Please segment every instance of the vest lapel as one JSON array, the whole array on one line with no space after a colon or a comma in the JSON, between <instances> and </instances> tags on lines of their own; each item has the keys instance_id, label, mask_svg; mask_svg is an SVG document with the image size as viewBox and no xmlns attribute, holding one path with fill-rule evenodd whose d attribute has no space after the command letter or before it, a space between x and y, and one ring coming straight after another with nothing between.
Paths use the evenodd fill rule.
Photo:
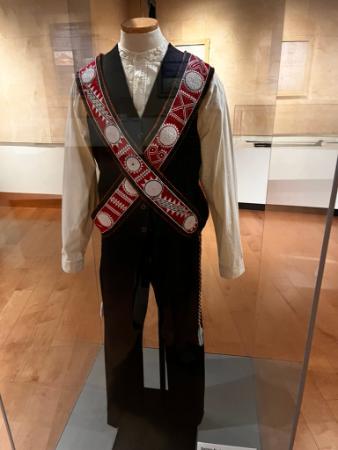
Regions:
<instances>
[{"instance_id":1,"label":"vest lapel","mask_svg":"<svg viewBox=\"0 0 338 450\"><path fill-rule=\"evenodd\" d=\"M100 55L98 59L98 68L103 90L106 98L109 101L111 109L115 111L119 120L119 124L128 139L138 153L142 153L151 141L164 120L172 101L176 94L189 57L187 52L181 52L170 43L162 61L144 110L143 115L139 117L130 94L121 59L119 53L117 44L110 52L105 55Z\"/></svg>"}]
</instances>

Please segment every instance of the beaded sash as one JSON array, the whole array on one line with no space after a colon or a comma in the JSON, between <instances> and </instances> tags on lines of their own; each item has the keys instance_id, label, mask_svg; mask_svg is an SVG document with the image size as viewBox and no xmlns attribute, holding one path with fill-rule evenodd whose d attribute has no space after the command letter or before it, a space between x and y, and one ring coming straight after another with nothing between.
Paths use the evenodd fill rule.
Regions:
<instances>
[{"instance_id":1,"label":"beaded sash","mask_svg":"<svg viewBox=\"0 0 338 450\"><path fill-rule=\"evenodd\" d=\"M97 127L118 163L125 177L112 194L97 207L93 219L96 226L100 229L101 233L105 233L112 229L121 219L134 202L141 196L145 198L172 224L182 232L186 234L193 234L198 228L198 216L187 203L183 196L164 176L159 170L175 146L198 102L202 94L211 67L198 57L191 54L188 61L178 89L165 118L154 137L141 156L130 143L118 124L118 119L110 108L103 91L97 66L97 58L78 71L77 76L82 95L86 103L87 109L93 118Z\"/></svg>"}]
</instances>

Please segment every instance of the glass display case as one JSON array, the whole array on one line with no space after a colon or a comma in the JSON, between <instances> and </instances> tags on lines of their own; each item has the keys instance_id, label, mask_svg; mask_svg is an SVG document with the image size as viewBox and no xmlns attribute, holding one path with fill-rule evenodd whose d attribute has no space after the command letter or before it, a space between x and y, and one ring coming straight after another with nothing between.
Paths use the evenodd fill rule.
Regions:
<instances>
[{"instance_id":1,"label":"glass display case","mask_svg":"<svg viewBox=\"0 0 338 450\"><path fill-rule=\"evenodd\" d=\"M11 450L15 450L15 448L13 438L10 427L6 411L5 406L1 397L0 395L0 442L2 447L7 448L11 448Z\"/></svg>"},{"instance_id":2,"label":"glass display case","mask_svg":"<svg viewBox=\"0 0 338 450\"><path fill-rule=\"evenodd\" d=\"M338 146L337 107L334 77L319 81L322 69L337 49L327 42L335 29L326 13L320 16L321 23L330 22L327 33L321 31L315 40L309 38L309 22L320 10L319 0L306 12L299 1L298 14L283 0L261 3L232 0L222 1L156 1L157 16L163 35L180 49L195 52L214 68L223 85L231 124L233 151L236 166L240 224L246 273L235 279L223 279L219 273L217 242L211 215L202 233L201 288L201 310L204 326L205 382L203 419L197 427L162 419L165 398L169 397L165 348L159 338L158 308L152 285L142 335L142 360L143 382L150 413L127 415L120 428L107 425L106 381L100 271L102 243L98 229L94 227L86 252L84 269L74 274L61 271L61 204L65 126L75 72L99 54L108 53L118 42L123 20L148 14L148 3L132 1L77 2L73 0L56 3L34 1L31 8L23 8L19 0L0 7L3 36L0 41L2 58L9 70L0 79L3 120L0 129L0 195L2 270L0 308L0 393L6 406L0 426L0 449L114 450L293 450L314 336L316 321L329 329L321 333L314 352L315 364L323 364L318 347L333 350L337 340L335 307L337 295L337 168ZM292 52L292 46L281 47L292 40L311 43L311 56L303 58L304 86L294 94L287 80L302 70L285 52ZM327 311L317 318L319 295ZM283 90L278 89L281 73Z\"/></svg>"}]
</instances>

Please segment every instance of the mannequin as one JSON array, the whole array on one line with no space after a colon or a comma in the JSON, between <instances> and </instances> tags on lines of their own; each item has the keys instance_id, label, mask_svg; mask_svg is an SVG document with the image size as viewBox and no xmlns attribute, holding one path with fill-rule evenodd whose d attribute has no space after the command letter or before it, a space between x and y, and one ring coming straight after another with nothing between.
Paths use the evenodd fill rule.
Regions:
<instances>
[{"instance_id":1,"label":"mannequin","mask_svg":"<svg viewBox=\"0 0 338 450\"><path fill-rule=\"evenodd\" d=\"M125 415L131 413L145 415L153 393L143 387L142 334L150 283L153 287L159 314L159 333L165 343L168 383L167 393L157 412L165 410L171 421L197 426L202 419L204 410L204 348L202 314L200 301L201 285L201 232L208 218L208 204L212 212L217 238L221 277L235 278L244 272L239 232L238 212L230 128L226 102L220 82L211 66L188 52L181 52L165 39L156 19L136 18L122 23L119 43L108 54L102 55L78 71L72 94L66 139L62 220L63 226L63 269L68 272L82 270L84 254L91 230L89 223L91 217L102 233L100 279L105 327L105 357L109 424L119 427ZM94 159L99 167L100 177L97 185ZM82 114L81 107L85 107L86 114ZM74 195L78 203L71 202Z\"/></svg>"},{"instance_id":2,"label":"mannequin","mask_svg":"<svg viewBox=\"0 0 338 450\"><path fill-rule=\"evenodd\" d=\"M148 33L155 30L159 27L158 21L155 18L139 17L137 18L133 18L127 20L121 24L121 30L127 33L134 33L132 34L141 33ZM137 38L135 44L143 45L143 42L148 39L145 35L142 38L142 42L138 42ZM123 43L120 38L121 45ZM149 42L148 40L149 47L151 48ZM143 51L141 50L135 50L136 51ZM124 38L121 36L122 40Z\"/></svg>"}]
</instances>

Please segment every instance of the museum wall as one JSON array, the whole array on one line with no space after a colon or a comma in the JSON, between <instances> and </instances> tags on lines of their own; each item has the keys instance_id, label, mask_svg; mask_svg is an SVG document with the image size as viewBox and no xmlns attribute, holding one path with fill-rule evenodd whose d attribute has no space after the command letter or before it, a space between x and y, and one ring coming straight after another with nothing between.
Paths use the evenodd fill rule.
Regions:
<instances>
[{"instance_id":1,"label":"museum wall","mask_svg":"<svg viewBox=\"0 0 338 450\"><path fill-rule=\"evenodd\" d=\"M333 0L287 0L284 21L284 0L173 0L169 2L158 0L157 13L163 32L169 40L176 44L210 39L210 62L216 69L224 85L228 100L234 135L309 134L337 134L338 92L338 30L336 26L338 11L338 3ZM50 0L29 0L29 9L25 0L2 0L0 8L0 53L3 69L0 78L0 99L1 103L0 142L21 143L62 143L63 139L69 89L73 73L73 66L56 62L55 52L75 48L74 56L79 62L82 57L108 51L119 38L119 24L127 17L146 15L146 1L140 4L140 0L73 0L54 2ZM312 39L313 50L307 96L297 97L276 99L281 47L280 38L288 39Z\"/></svg>"},{"instance_id":2,"label":"museum wall","mask_svg":"<svg viewBox=\"0 0 338 450\"><path fill-rule=\"evenodd\" d=\"M94 44L95 54L108 52L115 44L119 40L120 32L120 24L129 17L128 8L127 9L128 3L126 0L91 0L91 22Z\"/></svg>"},{"instance_id":3,"label":"museum wall","mask_svg":"<svg viewBox=\"0 0 338 450\"><path fill-rule=\"evenodd\" d=\"M173 0L169 2L157 0L157 12L161 27L167 38L175 42L191 42L210 38L210 62L216 69L225 87L229 103L234 134L239 135L266 135L275 134L315 135L338 134L338 123L336 119L338 111L338 29L336 25L338 16L338 2L334 0L285 0L232 0ZM308 92L302 97L284 97L276 99L281 50L279 41L282 36L284 40L312 39L313 49L309 74ZM139 0L133 0L128 8L132 15L146 14L146 8L140 8Z\"/></svg>"},{"instance_id":4,"label":"museum wall","mask_svg":"<svg viewBox=\"0 0 338 450\"><path fill-rule=\"evenodd\" d=\"M273 121L279 70L280 56L280 44L284 13L284 0L187 0L183 2L179 0L157 0L157 15L163 32L168 39L176 44L198 42L206 39L210 39L210 55L209 62L216 70L223 83L226 92L231 113L231 119L234 126L234 133L241 134L243 124L234 119L236 106L238 116L242 117L242 107L249 105L260 105L247 115L254 133L271 135L273 131ZM139 0L132 0L130 10L132 14L140 14Z\"/></svg>"},{"instance_id":5,"label":"museum wall","mask_svg":"<svg viewBox=\"0 0 338 450\"><path fill-rule=\"evenodd\" d=\"M286 9L283 34L283 40L304 39L313 39L313 49L309 73L309 81L307 93L304 97L294 98L284 98L278 99L276 113L275 134L325 135L330 134L338 134L338 80L338 2L334 0L286 0Z\"/></svg>"},{"instance_id":6,"label":"museum wall","mask_svg":"<svg viewBox=\"0 0 338 450\"><path fill-rule=\"evenodd\" d=\"M0 78L0 100L1 104L0 113L0 142L41 142L50 143L61 137L61 131L64 125L65 105L64 99L60 94L54 68L53 55L51 41L51 27L55 24L68 22L67 6L65 0L57 2L50 0L41 1L33 0L27 9L27 2L20 0L2 0L0 8L0 55L2 68Z\"/></svg>"},{"instance_id":7,"label":"museum wall","mask_svg":"<svg viewBox=\"0 0 338 450\"><path fill-rule=\"evenodd\" d=\"M118 38L117 31L121 22L125 18L126 9L122 0L109 1L95 0L90 6L90 0L61 0L57 2L50 0L2 0L0 8L0 53L2 68L0 79L0 143L63 143L65 123L70 87L73 77L74 68L63 51L73 51L75 67L85 57L90 57L98 51L106 51L112 44L112 40Z\"/></svg>"}]
</instances>

